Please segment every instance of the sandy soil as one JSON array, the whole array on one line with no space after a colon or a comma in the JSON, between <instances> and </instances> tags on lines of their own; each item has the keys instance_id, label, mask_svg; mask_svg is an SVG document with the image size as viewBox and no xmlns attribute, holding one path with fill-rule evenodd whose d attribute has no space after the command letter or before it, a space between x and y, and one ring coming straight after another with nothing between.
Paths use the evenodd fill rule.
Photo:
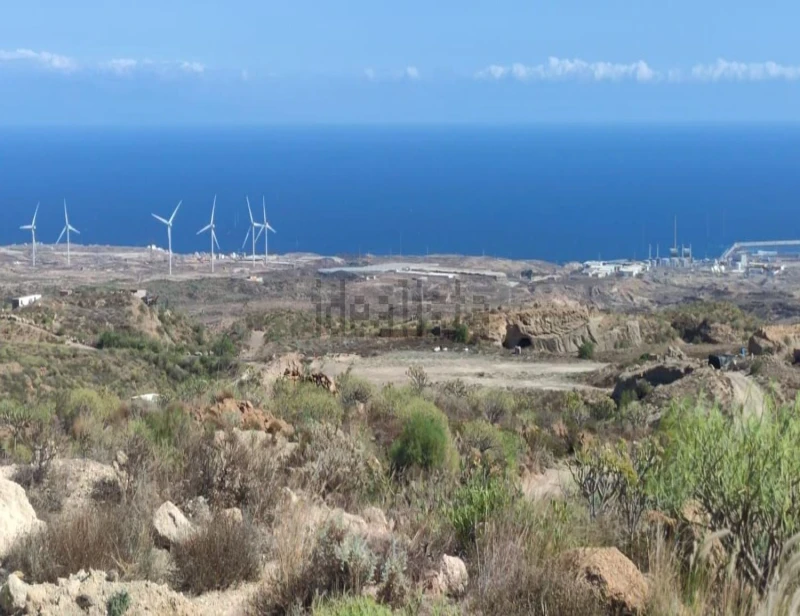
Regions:
<instances>
[{"instance_id":1,"label":"sandy soil","mask_svg":"<svg viewBox=\"0 0 800 616\"><path fill-rule=\"evenodd\" d=\"M593 389L577 381L573 377L602 369L606 365L598 362L538 361L514 357L500 358L496 356L464 353L462 350L445 352L401 351L368 358L349 356L326 358L322 370L335 377L351 366L354 374L380 385L388 383L402 384L408 382L406 372L411 365L422 365L432 382L438 382L460 379L469 384L499 387L530 388L554 390Z\"/></svg>"}]
</instances>

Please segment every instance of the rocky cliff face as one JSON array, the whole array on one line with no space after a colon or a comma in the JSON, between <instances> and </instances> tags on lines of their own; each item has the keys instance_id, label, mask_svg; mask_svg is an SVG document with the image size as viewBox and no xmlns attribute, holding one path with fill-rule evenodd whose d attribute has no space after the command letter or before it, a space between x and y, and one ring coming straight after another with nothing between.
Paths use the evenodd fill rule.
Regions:
<instances>
[{"instance_id":1,"label":"rocky cliff face","mask_svg":"<svg viewBox=\"0 0 800 616\"><path fill-rule=\"evenodd\" d=\"M765 326L756 331L750 339L748 345L748 349L751 354L758 355L777 355L784 352L791 352L796 355L798 350L800 350L800 324L795 324L791 325L773 325Z\"/></svg>"},{"instance_id":2,"label":"rocky cliff face","mask_svg":"<svg viewBox=\"0 0 800 616\"><path fill-rule=\"evenodd\" d=\"M517 346L530 348L535 351L559 354L575 354L584 342L590 342L600 351L638 346L642 344L642 336L638 321L634 319L623 319L610 315L592 314L586 307L555 304L537 304L530 308L514 311L497 311L483 315L476 327L476 334L482 339L509 348Z\"/></svg>"}]
</instances>

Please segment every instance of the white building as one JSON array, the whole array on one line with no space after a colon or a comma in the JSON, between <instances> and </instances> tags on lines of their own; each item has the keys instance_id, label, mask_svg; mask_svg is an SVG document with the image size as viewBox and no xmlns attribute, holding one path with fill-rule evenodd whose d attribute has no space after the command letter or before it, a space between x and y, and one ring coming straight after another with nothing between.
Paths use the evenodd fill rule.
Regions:
<instances>
[{"instance_id":1,"label":"white building","mask_svg":"<svg viewBox=\"0 0 800 616\"><path fill-rule=\"evenodd\" d=\"M35 295L21 296L23 297L13 298L11 301L13 309L17 309L32 305L36 302L41 300L42 296L39 294L33 294Z\"/></svg>"}]
</instances>

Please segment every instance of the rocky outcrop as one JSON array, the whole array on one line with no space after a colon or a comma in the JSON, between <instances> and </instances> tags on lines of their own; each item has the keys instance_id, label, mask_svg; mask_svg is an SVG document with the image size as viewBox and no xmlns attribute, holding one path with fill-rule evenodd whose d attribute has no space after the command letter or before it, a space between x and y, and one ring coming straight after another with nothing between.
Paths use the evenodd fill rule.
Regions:
<instances>
[{"instance_id":1,"label":"rocky outcrop","mask_svg":"<svg viewBox=\"0 0 800 616\"><path fill-rule=\"evenodd\" d=\"M800 324L794 324L792 325L770 325L762 327L754 333L749 340L748 345L749 352L754 355L777 355L786 352L792 353L794 355L796 351L800 351Z\"/></svg>"},{"instance_id":2,"label":"rocky outcrop","mask_svg":"<svg viewBox=\"0 0 800 616\"><path fill-rule=\"evenodd\" d=\"M656 387L669 385L687 376L700 367L696 362L683 360L673 360L660 363L650 363L638 366L621 374L618 379L611 397L618 402L626 391L635 391L641 398L643 394L642 389L651 389Z\"/></svg>"},{"instance_id":3,"label":"rocky outcrop","mask_svg":"<svg viewBox=\"0 0 800 616\"><path fill-rule=\"evenodd\" d=\"M15 541L26 534L42 529L44 523L38 520L36 513L28 500L24 489L19 485L9 480L0 479L0 559L5 558Z\"/></svg>"},{"instance_id":4,"label":"rocky outcrop","mask_svg":"<svg viewBox=\"0 0 800 616\"><path fill-rule=\"evenodd\" d=\"M153 515L152 523L154 540L157 546L162 548L167 549L187 539L194 531L194 526L172 502L167 501L160 506Z\"/></svg>"},{"instance_id":5,"label":"rocky outcrop","mask_svg":"<svg viewBox=\"0 0 800 616\"><path fill-rule=\"evenodd\" d=\"M288 438L294 433L293 427L282 420L276 418L266 411L255 407L250 401L242 400L237 400L232 397L223 397L213 404L205 408L193 411L193 415L200 421L210 423L222 427L230 425L231 421L246 430L258 430L273 434L280 434Z\"/></svg>"},{"instance_id":6,"label":"rocky outcrop","mask_svg":"<svg viewBox=\"0 0 800 616\"><path fill-rule=\"evenodd\" d=\"M577 581L588 586L608 609L610 614L635 615L644 613L649 591L647 580L634 564L616 548L582 548L569 551L562 555L560 565L568 575L574 576Z\"/></svg>"},{"instance_id":7,"label":"rocky outcrop","mask_svg":"<svg viewBox=\"0 0 800 616\"><path fill-rule=\"evenodd\" d=\"M114 596L127 595L130 607L124 612L126 616L142 616L146 614L169 614L175 616L192 616L200 613L195 605L187 598L163 585L147 582L132 582L122 583L102 571L82 572L59 579L58 584L45 584L27 585L13 573L5 583L0 593L0 603L7 614L24 613L45 616L103 616L108 613L108 603ZM5 609L7 599L13 607L14 611Z\"/></svg>"},{"instance_id":8,"label":"rocky outcrop","mask_svg":"<svg viewBox=\"0 0 800 616\"><path fill-rule=\"evenodd\" d=\"M638 321L634 319L625 320L609 315L595 315L584 307L558 304L537 304L530 308L516 311L494 311L483 315L475 327L476 334L479 338L507 348L529 348L534 351L558 354L575 354L584 343L590 342L599 351L635 347L642 344L642 336Z\"/></svg>"}]
</instances>

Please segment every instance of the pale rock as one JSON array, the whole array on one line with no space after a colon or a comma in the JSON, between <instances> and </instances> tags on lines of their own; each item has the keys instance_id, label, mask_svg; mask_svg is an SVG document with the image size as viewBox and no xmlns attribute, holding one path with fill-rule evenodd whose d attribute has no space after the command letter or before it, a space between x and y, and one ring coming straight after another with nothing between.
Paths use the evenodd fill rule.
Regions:
<instances>
[{"instance_id":1,"label":"pale rock","mask_svg":"<svg viewBox=\"0 0 800 616\"><path fill-rule=\"evenodd\" d=\"M167 501L158 508L154 514L152 522L156 544L160 547L169 548L187 539L194 531L194 527L178 508L171 501Z\"/></svg>"},{"instance_id":2,"label":"pale rock","mask_svg":"<svg viewBox=\"0 0 800 616\"><path fill-rule=\"evenodd\" d=\"M25 491L20 485L5 479L0 479L0 559L5 558L8 554L14 542L20 537L29 533L37 531L44 527L44 523L38 519L34 510L27 498Z\"/></svg>"},{"instance_id":3,"label":"pale rock","mask_svg":"<svg viewBox=\"0 0 800 616\"><path fill-rule=\"evenodd\" d=\"M25 609L29 589L29 585L24 582L15 574L11 574L0 591L0 609L3 614L15 614L21 612Z\"/></svg>"}]
</instances>

